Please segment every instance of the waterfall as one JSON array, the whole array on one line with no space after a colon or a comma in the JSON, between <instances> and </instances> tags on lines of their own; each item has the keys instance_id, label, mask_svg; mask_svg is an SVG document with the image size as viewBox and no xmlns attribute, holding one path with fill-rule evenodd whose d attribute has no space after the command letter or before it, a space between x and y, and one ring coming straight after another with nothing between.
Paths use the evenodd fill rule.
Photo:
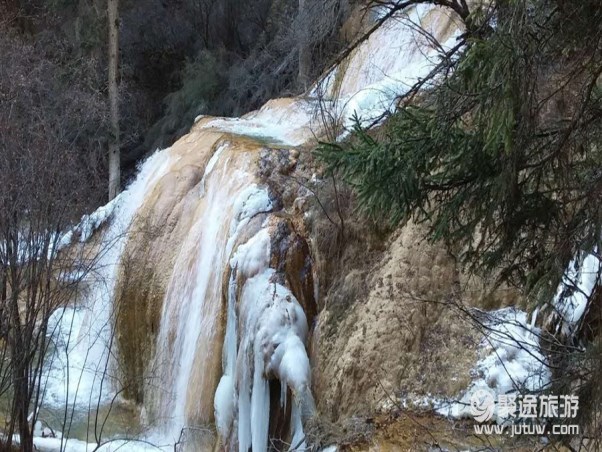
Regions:
<instances>
[{"instance_id":1,"label":"waterfall","mask_svg":"<svg viewBox=\"0 0 602 452\"><path fill-rule=\"evenodd\" d=\"M111 351L113 347L112 335L113 311L112 307L119 264L133 217L148 193L162 176L166 173L170 163L170 150L166 149L151 156L141 167L138 177L130 186L109 204L90 216L84 218L75 230L80 236L80 241L85 242L96 228L111 215L113 219L103 235L95 271L85 276L85 283L89 286L81 303L55 311L49 323L49 329L54 332L56 350L45 388L45 403L58 408L66 406L94 406L97 402L108 403L115 394L111 379ZM74 233L69 232L70 239Z\"/></svg>"},{"instance_id":2,"label":"waterfall","mask_svg":"<svg viewBox=\"0 0 602 452\"><path fill-rule=\"evenodd\" d=\"M169 383L157 396L157 411L168 418L164 425L168 434L173 438L177 438L184 427L195 428L210 422L213 412L211 401L215 387L215 379L220 368L221 323L223 271L238 233L253 216L269 210L271 205L266 189L257 186L250 171L251 159L248 155L235 155L228 144L224 143L216 152L207 165L197 191L198 203L194 211L193 223L180 247L172 275L169 281L161 316L161 324L157 342L157 367L160 372L159 381ZM229 171L232 158L236 160L234 175ZM196 420L200 425L189 425Z\"/></svg>"},{"instance_id":3,"label":"waterfall","mask_svg":"<svg viewBox=\"0 0 602 452\"><path fill-rule=\"evenodd\" d=\"M125 363L116 364L114 358L124 354L113 339L123 346L133 333L115 327L117 306L124 304L132 309L133 324L151 338L137 339L128 356L149 356L138 368L129 370L141 387L143 417L151 429L146 439L172 447L178 441L185 450L210 450L217 442L226 450L265 452L271 440L283 441L292 450L305 447L303 423L314 411L307 346L316 306L310 247L287 214L282 216L283 201L270 188L262 167L297 164L289 150L312 141L323 134L325 125L316 119L318 91L326 94L326 108L333 108L347 126L353 113L363 114L368 121L393 108L395 97L431 70L436 52L417 30L403 21L394 21L367 39L344 63L325 76L304 98L271 100L260 110L239 118L201 118L189 133L167 150L157 152L142 165L135 181L114 201L83 221L71 234L85 240L95 233L106 251L102 256L98 280L90 280L89 296L75 306L56 311L57 341L61 346L46 389L48 403L60 403L77 392L77 399L87 403L96 398L108 403L116 394ZM449 48L456 34L447 17L429 16L429 9L414 9L406 20L423 21ZM126 278L125 256L134 258L131 278ZM139 296L121 299L124 288ZM109 379L101 378L107 366L112 371Z\"/></svg>"},{"instance_id":4,"label":"waterfall","mask_svg":"<svg viewBox=\"0 0 602 452\"><path fill-rule=\"evenodd\" d=\"M148 408L148 417L160 426L161 433L175 443L182 435L191 442L212 423L214 414L221 437L230 444L239 444L239 450L267 450L270 408L269 379L276 378L282 383L284 399L290 386L295 405L311 406L308 356L305 347L308 330L307 320L303 309L291 291L283 283L284 275L270 267L272 254L271 243L279 220L271 215L274 208L268 189L256 180L255 171L257 154L241 153L229 140L215 145L200 182L187 195L195 199L190 226L180 244L164 298L154 366L158 373ZM292 427L299 430L299 421Z\"/></svg>"}]
</instances>

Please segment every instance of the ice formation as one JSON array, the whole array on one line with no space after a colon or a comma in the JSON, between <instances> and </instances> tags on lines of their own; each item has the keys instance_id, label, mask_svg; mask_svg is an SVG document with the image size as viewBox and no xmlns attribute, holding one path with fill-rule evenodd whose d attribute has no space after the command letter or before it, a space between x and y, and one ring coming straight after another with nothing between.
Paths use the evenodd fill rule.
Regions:
<instances>
[{"instance_id":1,"label":"ice formation","mask_svg":"<svg viewBox=\"0 0 602 452\"><path fill-rule=\"evenodd\" d=\"M363 126L369 126L381 120L383 114L394 111L397 106L397 100L422 79L428 76L439 61L441 55L454 47L461 31L458 26L450 25L451 18L441 10L436 11L431 5L417 5L406 12L400 13L386 22L365 42L357 48L347 65L338 65L312 89L312 96L324 96L333 116L340 118L345 129L339 138L346 137L353 122L353 117L357 116ZM440 47L434 48L419 31L420 26L439 40Z\"/></svg>"},{"instance_id":2,"label":"ice formation","mask_svg":"<svg viewBox=\"0 0 602 452\"><path fill-rule=\"evenodd\" d=\"M80 234L79 238L80 242L87 242L91 237L93 233L109 219L115 210L121 203L127 195L121 194L107 204L97 209L94 213L84 216L78 226L74 230Z\"/></svg>"},{"instance_id":3,"label":"ice formation","mask_svg":"<svg viewBox=\"0 0 602 452\"><path fill-rule=\"evenodd\" d=\"M306 398L312 397L309 391L310 375L309 361L305 347L308 326L303 310L291 292L279 283L273 282L274 270L267 268L244 282L241 299L241 333L243 337L237 359L244 364L238 375L238 433L239 451L247 450L250 445L254 451L266 451L268 446L268 429L270 406L270 397L266 376L271 374L277 376L282 385L281 403L286 403L286 392L289 387L293 395L294 408L307 403ZM293 438L303 436L301 424L297 422L293 427ZM216 405L217 418L221 416L222 406ZM225 343L225 348L229 347L229 343Z\"/></svg>"},{"instance_id":4,"label":"ice formation","mask_svg":"<svg viewBox=\"0 0 602 452\"><path fill-rule=\"evenodd\" d=\"M295 406L306 403L312 398L309 390L310 376L309 361L305 347L308 329L305 313L289 289L276 281L275 270L270 268L270 247L271 237L267 226L262 228L247 241L237 247L230 260L231 276L229 284L226 329L223 351L223 372L214 399L216 424L224 441L229 441L235 419L237 423L238 450L247 450L250 445L254 451L267 451L270 404L270 397L267 378L271 375L277 377L282 386L281 403L286 403L286 393L288 388L292 390ZM293 424L293 438L303 437L302 428L299 421ZM264 202L256 202L254 212L265 208ZM241 286L239 304L236 299L240 282ZM242 216L248 219L248 213Z\"/></svg>"},{"instance_id":5,"label":"ice formation","mask_svg":"<svg viewBox=\"0 0 602 452\"><path fill-rule=\"evenodd\" d=\"M560 333L565 337L571 337L575 334L588 307L588 303L595 288L601 281L601 271L602 269L600 260L596 253L585 255L583 259L576 258L572 260L564 274L553 302L554 311L553 316L557 317L556 322L556 333Z\"/></svg>"},{"instance_id":6,"label":"ice formation","mask_svg":"<svg viewBox=\"0 0 602 452\"><path fill-rule=\"evenodd\" d=\"M483 313L483 324L486 330L485 336L481 343L480 358L472 373L476 377L468 388L458 401L438 403L437 411L441 414L452 417L471 417L470 408L471 397L479 391L483 390L495 395L504 394L516 394L544 390L550 381L551 375L546 359L540 348L540 330L528 322L526 313L517 309L510 307L487 313ZM506 420L507 414L499 415L496 406L493 419L500 423Z\"/></svg>"}]
</instances>

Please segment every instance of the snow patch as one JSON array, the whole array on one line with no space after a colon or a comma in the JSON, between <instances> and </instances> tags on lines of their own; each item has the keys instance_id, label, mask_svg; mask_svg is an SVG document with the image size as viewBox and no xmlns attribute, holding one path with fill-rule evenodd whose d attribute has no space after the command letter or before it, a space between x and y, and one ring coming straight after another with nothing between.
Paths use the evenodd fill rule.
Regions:
<instances>
[{"instance_id":1,"label":"snow patch","mask_svg":"<svg viewBox=\"0 0 602 452\"><path fill-rule=\"evenodd\" d=\"M330 445L332 446L328 446L320 450L322 451L319 452L336 452L338 451L338 447L335 445Z\"/></svg>"},{"instance_id":2,"label":"snow patch","mask_svg":"<svg viewBox=\"0 0 602 452\"><path fill-rule=\"evenodd\" d=\"M481 390L485 390L495 394L517 394L523 392L535 392L543 390L551 380L551 373L547 365L546 359L541 352L539 340L540 330L528 322L528 318L526 313L517 309L510 307L486 313L484 324L488 331L481 344L481 351L482 357L478 362L473 372L476 378L458 402L442 402L436 411L443 415L457 418L470 417L470 402L472 395ZM499 416L496 407L493 418L499 423L505 422L505 418Z\"/></svg>"}]
</instances>

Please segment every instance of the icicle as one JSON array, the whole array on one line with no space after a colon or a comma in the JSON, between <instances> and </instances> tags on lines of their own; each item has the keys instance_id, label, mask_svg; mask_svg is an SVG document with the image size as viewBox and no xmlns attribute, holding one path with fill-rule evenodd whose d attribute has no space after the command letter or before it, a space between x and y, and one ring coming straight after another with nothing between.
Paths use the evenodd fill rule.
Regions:
<instances>
[{"instance_id":1,"label":"icicle","mask_svg":"<svg viewBox=\"0 0 602 452\"><path fill-rule=\"evenodd\" d=\"M224 374L221 378L215 394L214 403L216 425L222 438L227 438L233 422L236 399L234 382L237 348L237 334L235 305L237 288L236 279L236 272L233 270L230 277L228 293L228 301L226 331L223 350Z\"/></svg>"},{"instance_id":2,"label":"icicle","mask_svg":"<svg viewBox=\"0 0 602 452\"><path fill-rule=\"evenodd\" d=\"M261 344L256 343L254 353L254 370L253 385L251 401L251 420L252 450L255 452L263 452L267 451L268 441L269 417L270 407L270 397L268 383L264 378L263 373L263 354L261 348Z\"/></svg>"},{"instance_id":3,"label":"icicle","mask_svg":"<svg viewBox=\"0 0 602 452\"><path fill-rule=\"evenodd\" d=\"M305 440L305 434L303 428L302 421L301 410L297 403L293 403L292 408L291 415L292 437L291 443L289 451L305 451L307 447Z\"/></svg>"}]
</instances>

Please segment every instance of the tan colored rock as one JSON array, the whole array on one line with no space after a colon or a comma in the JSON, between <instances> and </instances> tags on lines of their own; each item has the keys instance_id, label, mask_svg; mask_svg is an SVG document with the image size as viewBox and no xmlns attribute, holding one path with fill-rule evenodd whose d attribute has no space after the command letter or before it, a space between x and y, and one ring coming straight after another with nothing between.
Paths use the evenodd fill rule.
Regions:
<instances>
[{"instance_id":1,"label":"tan colored rock","mask_svg":"<svg viewBox=\"0 0 602 452\"><path fill-rule=\"evenodd\" d=\"M470 371L477 359L476 351L481 335L459 311L455 305L480 306L487 301L500 306L508 302L510 297L504 291L486 295L485 284L476 278L468 279L459 273L455 260L439 245L432 245L424 241L424 229L410 223L398 231L391 239L379 262L374 267L353 271L344 277L344 283L333 293L329 293L325 309L320 314L314 338L314 384L319 413L334 422L356 415L369 415L381 408L398 404L399 397L432 395L439 397L453 397L467 387L470 381ZM360 288L363 283L367 286L363 294ZM336 304L347 303L343 309Z\"/></svg>"}]
</instances>

